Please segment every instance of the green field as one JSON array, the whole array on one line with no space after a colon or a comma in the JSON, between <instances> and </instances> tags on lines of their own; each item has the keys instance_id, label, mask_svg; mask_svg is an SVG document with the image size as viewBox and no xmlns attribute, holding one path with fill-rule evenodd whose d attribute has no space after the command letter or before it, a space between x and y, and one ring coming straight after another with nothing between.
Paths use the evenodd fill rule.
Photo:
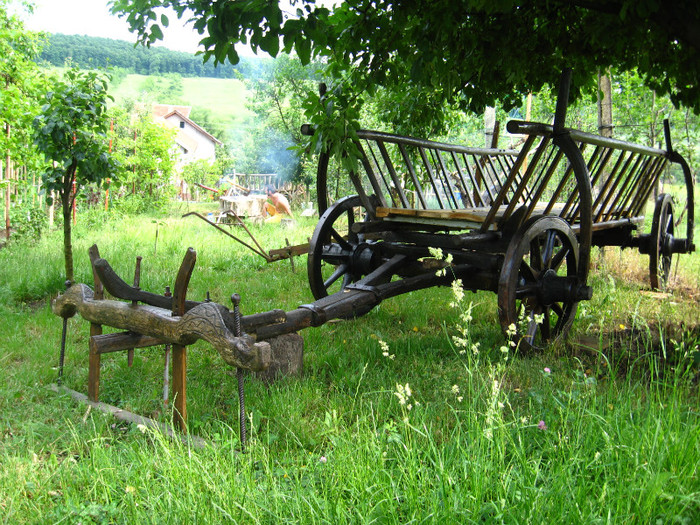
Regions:
<instances>
[{"instance_id":1,"label":"green field","mask_svg":"<svg viewBox=\"0 0 700 525\"><path fill-rule=\"evenodd\" d=\"M208 109L218 118L232 122L246 120L252 113L245 107L247 91L243 82L236 79L195 78L182 78L183 93L178 97L187 105ZM153 94L143 90L144 84L149 78L162 83L165 77L157 77L133 74L129 74L110 92L118 105L126 100L139 101L147 100L167 104L173 103L173 100L153 100Z\"/></svg>"}]
</instances>

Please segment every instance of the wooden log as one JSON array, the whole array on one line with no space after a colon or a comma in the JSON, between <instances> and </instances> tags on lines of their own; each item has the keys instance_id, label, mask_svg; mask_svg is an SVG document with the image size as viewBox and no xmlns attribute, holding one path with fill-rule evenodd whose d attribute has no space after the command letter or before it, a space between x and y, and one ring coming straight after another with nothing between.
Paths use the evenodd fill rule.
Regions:
<instances>
[{"instance_id":1,"label":"wooden log","mask_svg":"<svg viewBox=\"0 0 700 525\"><path fill-rule=\"evenodd\" d=\"M267 383L270 383L281 377L298 376L303 372L303 339L298 333L289 333L267 340L270 345L272 354L272 361L270 366L265 371L255 372L255 377Z\"/></svg>"},{"instance_id":2,"label":"wooden log","mask_svg":"<svg viewBox=\"0 0 700 525\"><path fill-rule=\"evenodd\" d=\"M266 368L270 361L270 346L264 342L256 342L251 336L244 334L240 337L235 337L229 328L233 323L228 309L216 303L201 303L180 317L173 317L170 311L150 306L142 305L135 306L123 302L110 300L94 301L92 290L86 285L77 283L70 287L66 292L55 299L53 305L53 312L62 317L70 317L79 312L83 318L89 321L158 338L164 342L186 346L200 339L204 339L214 347L229 365L252 370L261 370Z\"/></svg>"}]
</instances>

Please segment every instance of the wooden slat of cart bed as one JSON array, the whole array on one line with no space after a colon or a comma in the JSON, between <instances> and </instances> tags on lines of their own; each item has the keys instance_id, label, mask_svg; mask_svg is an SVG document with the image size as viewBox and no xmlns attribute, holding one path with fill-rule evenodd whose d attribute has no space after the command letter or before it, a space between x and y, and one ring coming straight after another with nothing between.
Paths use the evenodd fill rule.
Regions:
<instances>
[{"instance_id":1,"label":"wooden slat of cart bed","mask_svg":"<svg viewBox=\"0 0 700 525\"><path fill-rule=\"evenodd\" d=\"M431 209L426 210L409 208L377 207L375 211L375 217L392 221L411 222L463 228L477 228L484 222L491 208L487 207L474 207L451 210ZM490 229L496 231L498 221L502 218L507 206L502 204L497 210L494 223ZM547 206L546 202L536 206L535 211L543 212ZM563 208L563 204L554 206L551 212L555 214Z\"/></svg>"}]
</instances>

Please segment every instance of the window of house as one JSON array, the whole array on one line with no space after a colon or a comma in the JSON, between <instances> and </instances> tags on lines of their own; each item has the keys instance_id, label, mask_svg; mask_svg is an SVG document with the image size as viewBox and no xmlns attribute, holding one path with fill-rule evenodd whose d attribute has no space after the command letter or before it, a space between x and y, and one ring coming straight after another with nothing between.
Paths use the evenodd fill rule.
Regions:
<instances>
[{"instance_id":1,"label":"window of house","mask_svg":"<svg viewBox=\"0 0 700 525\"><path fill-rule=\"evenodd\" d=\"M181 129L184 129L185 127L185 123L184 121L180 121L179 125Z\"/></svg>"}]
</instances>

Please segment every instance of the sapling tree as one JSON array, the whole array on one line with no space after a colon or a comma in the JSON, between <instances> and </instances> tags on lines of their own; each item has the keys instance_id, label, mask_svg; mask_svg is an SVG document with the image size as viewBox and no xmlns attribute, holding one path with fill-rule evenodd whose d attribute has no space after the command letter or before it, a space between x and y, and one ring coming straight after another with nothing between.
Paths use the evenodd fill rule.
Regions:
<instances>
[{"instance_id":1,"label":"sapling tree","mask_svg":"<svg viewBox=\"0 0 700 525\"><path fill-rule=\"evenodd\" d=\"M76 68L66 70L63 78L53 81L53 89L48 92L39 115L34 120L34 143L49 163L42 174L43 184L47 191L56 191L60 197L63 214L65 270L67 279L73 282L74 276L71 233L71 209L77 192L80 186L91 183L99 184L108 177L115 177L116 162L109 153L106 133L109 125L106 113L108 78L105 74L93 71L81 71Z\"/></svg>"}]
</instances>

